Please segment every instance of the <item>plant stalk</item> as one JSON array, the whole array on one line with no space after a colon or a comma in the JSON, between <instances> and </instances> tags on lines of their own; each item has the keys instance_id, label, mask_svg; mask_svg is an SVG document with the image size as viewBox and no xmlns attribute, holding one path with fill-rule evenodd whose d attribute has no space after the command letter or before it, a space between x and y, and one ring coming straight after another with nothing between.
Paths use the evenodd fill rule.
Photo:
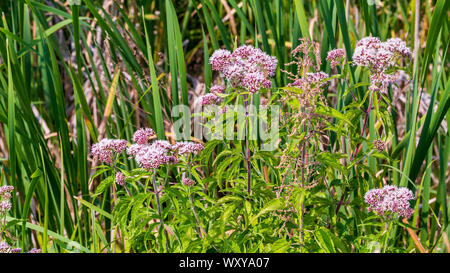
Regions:
<instances>
[{"instance_id":1,"label":"plant stalk","mask_svg":"<svg viewBox=\"0 0 450 273\"><path fill-rule=\"evenodd\" d=\"M363 125L360 136L363 137L365 130L367 126L368 120L371 110L373 102L373 89L370 89L370 94L369 105L367 111L365 111L365 116ZM340 200L337 206L335 212L337 216L339 210L342 205L345 198L345 192L343 192L341 196ZM359 149L360 149L361 143L357 145L351 157L350 162L350 163L353 161L357 154Z\"/></svg>"},{"instance_id":2,"label":"plant stalk","mask_svg":"<svg viewBox=\"0 0 450 273\"><path fill-rule=\"evenodd\" d=\"M156 200L158 213L160 217L160 228L162 227L164 230L164 234L166 238L166 251L169 252L169 248L168 243L169 238L166 230L164 226L164 221L162 215L161 207L159 197L159 191L156 184L156 171L155 169L152 178L153 187Z\"/></svg>"},{"instance_id":3,"label":"plant stalk","mask_svg":"<svg viewBox=\"0 0 450 273\"><path fill-rule=\"evenodd\" d=\"M249 139L248 120L249 113L248 112L248 99L247 101L248 95L246 95L245 99L244 97L245 117L245 128L246 132L245 136L246 154L245 161L246 159L247 169L247 191L250 196L251 190L251 167L250 158Z\"/></svg>"}]
</instances>

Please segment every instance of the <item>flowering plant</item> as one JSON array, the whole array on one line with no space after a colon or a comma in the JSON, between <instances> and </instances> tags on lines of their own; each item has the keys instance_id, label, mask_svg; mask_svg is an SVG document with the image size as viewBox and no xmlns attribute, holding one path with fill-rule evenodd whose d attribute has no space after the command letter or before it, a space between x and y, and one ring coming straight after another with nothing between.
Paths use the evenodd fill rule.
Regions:
<instances>
[{"instance_id":1,"label":"flowering plant","mask_svg":"<svg viewBox=\"0 0 450 273\"><path fill-rule=\"evenodd\" d=\"M392 159L388 154L385 140L389 137L382 127L366 139L368 119L372 115L372 124L378 119L384 123L388 104L382 96L393 83L392 69L402 58L410 58L410 50L395 38L383 43L377 38L368 37L360 40L350 62L343 49L330 50L326 59L330 64L331 75L321 71L322 63L319 57L319 44L305 39L291 52L294 61L286 65L294 67L291 71L281 69L291 81L286 87L274 88L271 79L276 73L277 59L250 45L240 46L232 52L221 49L214 51L209 61L213 70L217 71L222 82L211 86L210 92L196 99L195 104L202 107L219 106L218 117L228 117L214 124L226 124L215 130L223 135L230 133L225 127L232 123L231 138L211 139L204 144L199 142L157 140L153 128L141 128L134 133L133 143L118 139L104 139L92 146L93 157L105 163L98 172L110 172L110 176L102 181L97 188L96 196L106 193L109 186L113 186L113 193L117 199L113 212L113 223L123 234L125 251L246 251L231 242L241 240L251 246L259 233L265 238L271 234L285 234L286 238L267 244L263 251L270 251L277 245L285 250L292 249L292 241L298 242L299 251L330 248L322 243L325 237L334 242L334 251L348 252L351 243L363 251L374 251L370 242L383 241L386 251L391 225L400 224L397 217L403 217L405 222L415 212L408 202L414 198L410 189L388 186L378 190L373 187L383 182L371 173L366 163L378 159L389 163ZM268 110L275 105L282 106L280 137L272 153L263 151L252 138L253 117L264 119L263 115L257 111L255 116L250 114L256 97L262 102L258 110ZM353 236L350 241L345 239L353 224L344 211L348 209L358 211L375 212L386 225L384 233L374 234L368 242L364 236ZM325 91L334 84L350 84L353 66L368 69L370 82L357 83L344 94L351 100L339 111L330 107ZM358 220L364 225L375 224L375 219L363 213ZM217 117L210 110L203 118L204 126ZM351 193L362 202L349 204L345 201ZM196 237L189 243L182 243L181 233ZM244 105L236 116L228 115L236 105ZM363 124L354 124L362 114L364 118ZM258 218L267 213L266 220L259 222ZM137 168L127 170L126 166L136 164ZM390 77L389 81L379 81L380 77ZM230 216L235 220L228 228ZM266 204L259 210L259 202ZM362 199L369 205L367 211ZM313 218L318 218L319 224L314 223ZM238 137L244 131L243 139Z\"/></svg>"}]
</instances>

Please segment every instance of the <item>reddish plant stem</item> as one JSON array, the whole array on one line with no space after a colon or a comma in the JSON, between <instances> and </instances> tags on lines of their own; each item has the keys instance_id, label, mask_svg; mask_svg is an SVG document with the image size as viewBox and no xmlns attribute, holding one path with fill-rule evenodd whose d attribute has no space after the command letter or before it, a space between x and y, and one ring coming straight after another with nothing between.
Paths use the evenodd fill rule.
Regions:
<instances>
[{"instance_id":1,"label":"reddish plant stem","mask_svg":"<svg viewBox=\"0 0 450 273\"><path fill-rule=\"evenodd\" d=\"M373 102L373 89L370 89L370 96L369 105L367 111L365 111L365 116L363 125L360 136L363 137L365 130L367 126L368 120L371 110ZM345 192L343 192L341 196L340 200L337 206L335 212L337 216L339 210L342 205L345 198ZM357 145L350 159L350 164L353 161L357 154L359 149L360 149L361 143Z\"/></svg>"},{"instance_id":2,"label":"reddish plant stem","mask_svg":"<svg viewBox=\"0 0 450 273\"><path fill-rule=\"evenodd\" d=\"M407 227L406 228L408 232L412 238L413 241L417 248L418 248L419 252L424 253L428 253L428 251L424 249L424 248L421 243L418 237L414 231L411 228ZM408 219L404 218L403 217L402 222L405 224L409 225Z\"/></svg>"},{"instance_id":3,"label":"reddish plant stem","mask_svg":"<svg viewBox=\"0 0 450 273\"><path fill-rule=\"evenodd\" d=\"M370 97L369 106L367 110L366 112L365 110L365 117L362 130L360 136L363 137L365 130L367 126L368 120L371 110L373 102L373 92L371 89L370 93ZM350 161L351 163L356 156L360 146L361 146L361 142L355 149Z\"/></svg>"},{"instance_id":4,"label":"reddish plant stem","mask_svg":"<svg viewBox=\"0 0 450 273\"><path fill-rule=\"evenodd\" d=\"M250 181L251 183L251 172L250 153L248 137L249 132L248 129L248 99L247 101L248 95L246 95L244 99L245 115L246 116L245 123L245 128L246 132L245 137L246 153L246 157L247 171L247 191L249 195L251 191Z\"/></svg>"},{"instance_id":5,"label":"reddish plant stem","mask_svg":"<svg viewBox=\"0 0 450 273\"><path fill-rule=\"evenodd\" d=\"M169 239L167 231L165 228L161 208L159 196L159 191L161 191L157 188L156 181L156 170L155 168L152 177L153 188L157 204L157 207L158 213L161 219L160 220L160 228L163 228L165 237L166 237L166 250L168 254L169 252L169 247L168 243Z\"/></svg>"}]
</instances>

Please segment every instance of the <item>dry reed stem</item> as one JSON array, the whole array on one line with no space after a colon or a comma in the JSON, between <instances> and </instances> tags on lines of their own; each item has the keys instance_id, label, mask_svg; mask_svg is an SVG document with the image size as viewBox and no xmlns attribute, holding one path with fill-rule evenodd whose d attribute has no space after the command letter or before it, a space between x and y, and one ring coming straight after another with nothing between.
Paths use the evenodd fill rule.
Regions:
<instances>
[{"instance_id":1,"label":"dry reed stem","mask_svg":"<svg viewBox=\"0 0 450 273\"><path fill-rule=\"evenodd\" d=\"M406 228L408 232L412 238L414 243L417 247L421 253L427 253L429 252L425 250L420 241L418 237L412 229L408 227L406 227ZM405 218L403 218L402 221L405 225L406 224L410 225L409 224L408 220Z\"/></svg>"}]
</instances>

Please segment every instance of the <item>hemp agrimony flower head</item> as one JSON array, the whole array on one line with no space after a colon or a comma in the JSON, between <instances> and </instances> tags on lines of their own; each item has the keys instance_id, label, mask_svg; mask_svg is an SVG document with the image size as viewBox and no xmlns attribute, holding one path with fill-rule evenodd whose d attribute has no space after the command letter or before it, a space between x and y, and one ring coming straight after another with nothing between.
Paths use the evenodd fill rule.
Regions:
<instances>
[{"instance_id":1,"label":"hemp agrimony flower head","mask_svg":"<svg viewBox=\"0 0 450 273\"><path fill-rule=\"evenodd\" d=\"M0 214L4 214L11 209L12 206L9 200L10 200L11 196L11 192L15 189L14 188L13 186L6 185L8 186L4 186L0 187Z\"/></svg>"},{"instance_id":2,"label":"hemp agrimony flower head","mask_svg":"<svg viewBox=\"0 0 450 273\"><path fill-rule=\"evenodd\" d=\"M385 150L386 146L385 142L381 140L374 140L373 143L374 146L378 151L383 152Z\"/></svg>"},{"instance_id":3,"label":"hemp agrimony flower head","mask_svg":"<svg viewBox=\"0 0 450 273\"><path fill-rule=\"evenodd\" d=\"M20 248L14 248L11 246L6 242L0 241L0 253L18 253L22 252L22 249Z\"/></svg>"},{"instance_id":4,"label":"hemp agrimony flower head","mask_svg":"<svg viewBox=\"0 0 450 273\"><path fill-rule=\"evenodd\" d=\"M114 162L113 161L114 154L119 154L127 148L127 146L128 142L126 140L118 139L111 139L105 138L100 141L92 146L91 152L95 158L110 165Z\"/></svg>"},{"instance_id":5,"label":"hemp agrimony flower head","mask_svg":"<svg viewBox=\"0 0 450 273\"><path fill-rule=\"evenodd\" d=\"M242 89L251 93L254 93L258 91L262 88L271 88L272 84L269 77L274 77L278 61L276 58L267 54L258 48L247 45L239 46L232 54L230 51L221 49L215 51L209 59L212 69L221 73L221 76L225 77L232 87Z\"/></svg>"},{"instance_id":6,"label":"hemp agrimony flower head","mask_svg":"<svg viewBox=\"0 0 450 273\"><path fill-rule=\"evenodd\" d=\"M226 88L224 85L215 85L211 86L209 90L210 90L210 93L217 94L215 95L220 94L224 93L224 92Z\"/></svg>"},{"instance_id":7,"label":"hemp agrimony flower head","mask_svg":"<svg viewBox=\"0 0 450 273\"><path fill-rule=\"evenodd\" d=\"M371 74L370 78L372 84L381 84L381 91L385 91L388 85L395 81L394 75L385 73L388 69L396 65L400 59L412 59L412 54L411 49L407 47L405 42L398 38L392 38L382 43L378 37L366 37L357 42L353 56L352 56L354 64L359 66L368 67Z\"/></svg>"},{"instance_id":8,"label":"hemp agrimony flower head","mask_svg":"<svg viewBox=\"0 0 450 273\"><path fill-rule=\"evenodd\" d=\"M155 135L155 133L153 129L149 128L141 128L134 133L133 137L133 141L139 144L147 144L149 140L149 138Z\"/></svg>"},{"instance_id":9,"label":"hemp agrimony flower head","mask_svg":"<svg viewBox=\"0 0 450 273\"><path fill-rule=\"evenodd\" d=\"M147 170L156 169L160 167L160 165L174 163L174 159L170 152L171 150L166 149L161 143L157 142L150 144L132 144L127 150L127 154L134 158L141 168L143 168Z\"/></svg>"},{"instance_id":10,"label":"hemp agrimony flower head","mask_svg":"<svg viewBox=\"0 0 450 273\"><path fill-rule=\"evenodd\" d=\"M195 183L196 182L192 179L188 178L183 178L182 181L183 184L189 187L193 186Z\"/></svg>"},{"instance_id":11,"label":"hemp agrimony flower head","mask_svg":"<svg viewBox=\"0 0 450 273\"><path fill-rule=\"evenodd\" d=\"M176 150L178 154L183 156L187 156L190 154L197 154L201 152L204 148L203 144L194 142L177 142L174 146L174 150Z\"/></svg>"},{"instance_id":12,"label":"hemp agrimony flower head","mask_svg":"<svg viewBox=\"0 0 450 273\"><path fill-rule=\"evenodd\" d=\"M149 138L154 135L154 131L150 128L143 128L145 129L140 129L135 132L134 137L135 144L131 144L127 149L127 154L131 157L129 158L134 158L141 168L148 170L155 169L159 168L162 164L173 164L177 163L177 159L173 154L173 145L169 141L163 140L155 140L150 143L148 142Z\"/></svg>"},{"instance_id":13,"label":"hemp agrimony flower head","mask_svg":"<svg viewBox=\"0 0 450 273\"><path fill-rule=\"evenodd\" d=\"M200 96L197 100L196 103L197 104L201 104L199 105L204 106L214 104L218 101L219 97L214 93L211 93Z\"/></svg>"},{"instance_id":14,"label":"hemp agrimony flower head","mask_svg":"<svg viewBox=\"0 0 450 273\"><path fill-rule=\"evenodd\" d=\"M368 211L375 211L378 215L382 216L389 217L393 214L401 217L408 218L414 213L414 209L410 208L409 200L415 199L412 191L407 188L402 187L398 188L395 186L388 185L380 189L373 189L368 191L364 196L365 202L369 204Z\"/></svg>"},{"instance_id":15,"label":"hemp agrimony flower head","mask_svg":"<svg viewBox=\"0 0 450 273\"><path fill-rule=\"evenodd\" d=\"M7 185L5 186L0 187L0 200L7 199L9 200L11 197L11 193L14 189L14 187L12 186Z\"/></svg>"},{"instance_id":16,"label":"hemp agrimony flower head","mask_svg":"<svg viewBox=\"0 0 450 273\"><path fill-rule=\"evenodd\" d=\"M123 173L121 172L117 172L116 175L115 181L118 185L123 186L125 185L125 177Z\"/></svg>"},{"instance_id":17,"label":"hemp agrimony flower head","mask_svg":"<svg viewBox=\"0 0 450 273\"><path fill-rule=\"evenodd\" d=\"M0 253L8 253L10 251L10 247L8 243L1 241L0 242Z\"/></svg>"},{"instance_id":18,"label":"hemp agrimony flower head","mask_svg":"<svg viewBox=\"0 0 450 273\"><path fill-rule=\"evenodd\" d=\"M345 57L345 53L344 49L335 49L328 52L326 60L330 62L331 62L331 68L334 68L339 65L344 61Z\"/></svg>"}]
</instances>

